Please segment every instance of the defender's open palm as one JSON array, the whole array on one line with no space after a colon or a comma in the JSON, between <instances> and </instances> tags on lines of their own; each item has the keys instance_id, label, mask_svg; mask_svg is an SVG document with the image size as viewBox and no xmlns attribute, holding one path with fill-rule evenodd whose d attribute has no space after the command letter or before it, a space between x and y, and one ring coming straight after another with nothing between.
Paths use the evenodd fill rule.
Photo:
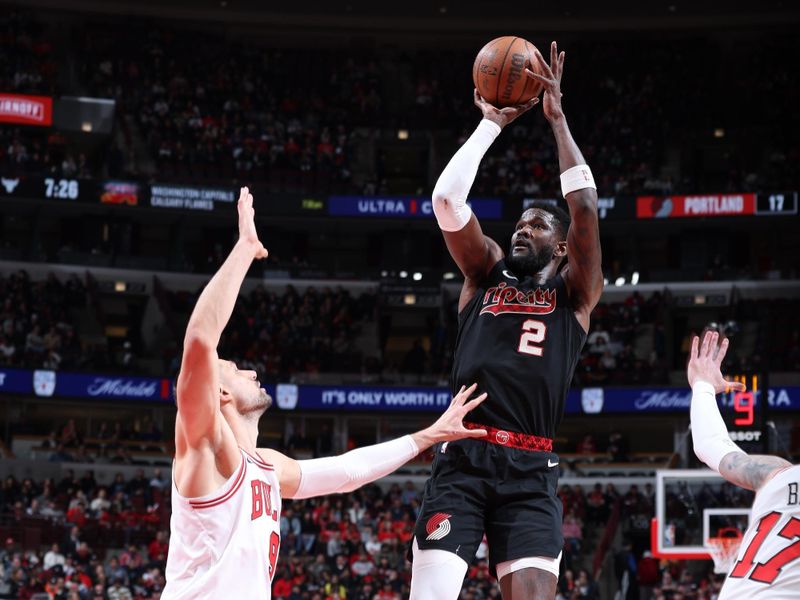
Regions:
<instances>
[{"instance_id":1,"label":"defender's open palm","mask_svg":"<svg viewBox=\"0 0 800 600\"><path fill-rule=\"evenodd\" d=\"M463 421L467 413L474 409L486 399L487 394L483 393L470 400L471 396L477 388L477 384L473 384L468 388L462 386L460 391L453 398L449 407L429 429L428 433L432 436L435 443L455 440L468 437L478 438L487 436L486 430L480 429L471 430L464 427Z\"/></svg>"},{"instance_id":2,"label":"defender's open palm","mask_svg":"<svg viewBox=\"0 0 800 600\"><path fill-rule=\"evenodd\" d=\"M561 101L562 94L560 86L563 70L565 55L563 51L559 54L557 44L554 40L551 44L550 59L549 66L538 49L534 50L535 58L539 63L542 74L537 73L530 69L524 70L527 76L540 82L544 87L544 92L542 105L545 117L549 121L557 120L563 116Z\"/></svg>"},{"instance_id":3,"label":"defender's open palm","mask_svg":"<svg viewBox=\"0 0 800 600\"><path fill-rule=\"evenodd\" d=\"M268 252L259 240L254 221L253 197L248 187L242 187L240 191L240 195L237 206L239 219L239 236L241 241L251 244L255 247L255 258L260 259L267 258Z\"/></svg>"},{"instance_id":4,"label":"defender's open palm","mask_svg":"<svg viewBox=\"0 0 800 600\"><path fill-rule=\"evenodd\" d=\"M705 381L714 386L716 394L728 391L745 391L745 385L739 382L725 380L721 372L721 365L727 351L729 343L727 337L718 345L719 333L715 331L706 331L701 346L698 335L693 338L689 363L687 367L687 378L691 387L698 381Z\"/></svg>"}]
</instances>

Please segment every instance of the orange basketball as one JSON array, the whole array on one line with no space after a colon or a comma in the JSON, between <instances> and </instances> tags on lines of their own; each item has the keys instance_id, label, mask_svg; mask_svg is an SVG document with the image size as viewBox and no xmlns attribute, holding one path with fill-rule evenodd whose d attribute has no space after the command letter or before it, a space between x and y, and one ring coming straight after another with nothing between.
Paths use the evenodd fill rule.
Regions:
<instances>
[{"instance_id":1,"label":"orange basketball","mask_svg":"<svg viewBox=\"0 0 800 600\"><path fill-rule=\"evenodd\" d=\"M530 68L533 72L542 73L534 54L535 46L523 38L511 36L503 36L490 41L479 51L473 66L473 81L480 95L488 102L497 107L505 107L524 103L541 93L543 85L524 74L524 68Z\"/></svg>"}]
</instances>

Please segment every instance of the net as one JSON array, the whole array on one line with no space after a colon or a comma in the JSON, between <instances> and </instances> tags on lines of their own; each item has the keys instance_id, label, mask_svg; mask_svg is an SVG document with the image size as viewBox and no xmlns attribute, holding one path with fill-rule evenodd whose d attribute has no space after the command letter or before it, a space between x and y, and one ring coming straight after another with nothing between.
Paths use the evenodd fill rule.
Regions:
<instances>
[{"instance_id":1,"label":"net","mask_svg":"<svg viewBox=\"0 0 800 600\"><path fill-rule=\"evenodd\" d=\"M714 562L714 571L718 574L727 574L732 568L738 554L738 551L742 541L742 533L738 528L731 527L719 530L717 537L711 537L707 539L705 545Z\"/></svg>"}]
</instances>

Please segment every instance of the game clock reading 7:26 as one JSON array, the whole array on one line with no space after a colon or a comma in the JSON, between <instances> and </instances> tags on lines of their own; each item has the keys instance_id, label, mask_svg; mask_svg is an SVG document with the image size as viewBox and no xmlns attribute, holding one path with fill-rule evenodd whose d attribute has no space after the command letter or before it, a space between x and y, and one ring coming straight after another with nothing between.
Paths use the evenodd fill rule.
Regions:
<instances>
[{"instance_id":1,"label":"game clock reading 7:26","mask_svg":"<svg viewBox=\"0 0 800 600\"><path fill-rule=\"evenodd\" d=\"M79 180L73 179L68 179L44 178L44 197L50 199L67 199L74 200L78 198L80 194Z\"/></svg>"},{"instance_id":2,"label":"game clock reading 7:26","mask_svg":"<svg viewBox=\"0 0 800 600\"><path fill-rule=\"evenodd\" d=\"M747 391L741 392L729 391L723 394L722 399L723 408L722 414L728 429L731 439L748 452L763 452L766 448L765 413L765 406L768 396L765 378L757 374L733 375L732 380L744 383Z\"/></svg>"}]
</instances>

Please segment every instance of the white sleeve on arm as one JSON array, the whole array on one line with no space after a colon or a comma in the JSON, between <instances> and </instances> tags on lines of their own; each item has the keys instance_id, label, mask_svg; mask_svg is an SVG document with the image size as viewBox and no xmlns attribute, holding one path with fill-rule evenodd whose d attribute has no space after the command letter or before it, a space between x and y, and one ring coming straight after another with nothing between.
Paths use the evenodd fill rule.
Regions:
<instances>
[{"instance_id":1,"label":"white sleeve on arm","mask_svg":"<svg viewBox=\"0 0 800 600\"><path fill-rule=\"evenodd\" d=\"M466 201L468 194L476 176L481 159L501 131L501 126L484 118L470 137L456 153L440 175L433 192L433 207L440 229L451 232L463 229L470 220L472 212Z\"/></svg>"},{"instance_id":2,"label":"white sleeve on arm","mask_svg":"<svg viewBox=\"0 0 800 600\"><path fill-rule=\"evenodd\" d=\"M719 465L724 456L732 452L744 452L731 440L726 426L720 414L715 397L714 388L710 383L703 381L698 381L693 385L690 413L690 417L694 451L697 457L712 469L719 472Z\"/></svg>"},{"instance_id":3,"label":"white sleeve on arm","mask_svg":"<svg viewBox=\"0 0 800 600\"><path fill-rule=\"evenodd\" d=\"M391 441L353 450L339 456L299 461L301 477L297 491L294 495L293 499L303 499L328 494L349 492L391 473L418 454L420 450L412 437L407 435Z\"/></svg>"}]
</instances>

